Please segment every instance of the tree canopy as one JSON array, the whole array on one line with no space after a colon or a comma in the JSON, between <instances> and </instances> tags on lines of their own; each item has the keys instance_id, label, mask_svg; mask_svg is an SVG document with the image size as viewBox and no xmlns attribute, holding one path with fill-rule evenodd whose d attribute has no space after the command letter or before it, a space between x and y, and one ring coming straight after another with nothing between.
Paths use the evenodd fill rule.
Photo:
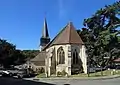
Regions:
<instances>
[{"instance_id":1,"label":"tree canopy","mask_svg":"<svg viewBox=\"0 0 120 85\"><path fill-rule=\"evenodd\" d=\"M10 43L3 39L0 39L0 64L4 66L5 67L9 67L11 65L23 64L24 63L29 59L34 58L39 52L39 50L22 50L16 49L16 46L11 43Z\"/></svg>"},{"instance_id":2,"label":"tree canopy","mask_svg":"<svg viewBox=\"0 0 120 85\"><path fill-rule=\"evenodd\" d=\"M120 27L120 1L118 1L111 5L107 5L103 8L102 8L95 13L92 17L85 19L83 25L86 27L84 28L80 31L78 31L78 32L82 38L86 45L87 51L86 51L88 54L89 62L91 62L90 65L96 65L101 66L103 67L108 65L111 64L112 60L116 58L120 57L119 55L120 53L120 38L119 33L120 35L120 30L117 29Z\"/></svg>"},{"instance_id":3,"label":"tree canopy","mask_svg":"<svg viewBox=\"0 0 120 85\"><path fill-rule=\"evenodd\" d=\"M4 64L2 65L7 66L14 63L15 62L11 62L16 58L14 58L14 54L16 50L16 49L15 45L14 45L10 43L9 43L5 40L0 39L0 64ZM7 62L7 63L6 64L6 62Z\"/></svg>"}]
</instances>

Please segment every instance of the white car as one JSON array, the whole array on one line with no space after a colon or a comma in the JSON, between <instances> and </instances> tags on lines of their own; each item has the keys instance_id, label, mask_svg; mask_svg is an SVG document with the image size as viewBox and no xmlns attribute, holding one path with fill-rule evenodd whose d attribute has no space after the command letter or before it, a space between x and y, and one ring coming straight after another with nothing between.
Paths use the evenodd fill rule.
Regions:
<instances>
[{"instance_id":1,"label":"white car","mask_svg":"<svg viewBox=\"0 0 120 85\"><path fill-rule=\"evenodd\" d=\"M6 70L2 71L2 76L12 76L12 73L9 71Z\"/></svg>"},{"instance_id":2,"label":"white car","mask_svg":"<svg viewBox=\"0 0 120 85\"><path fill-rule=\"evenodd\" d=\"M3 71L3 73L7 74L11 73L8 71Z\"/></svg>"}]
</instances>

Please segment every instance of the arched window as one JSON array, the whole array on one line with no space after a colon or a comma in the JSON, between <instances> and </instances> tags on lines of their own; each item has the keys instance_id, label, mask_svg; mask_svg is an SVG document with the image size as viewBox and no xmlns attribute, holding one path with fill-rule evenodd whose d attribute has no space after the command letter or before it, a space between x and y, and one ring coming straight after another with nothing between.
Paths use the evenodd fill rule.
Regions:
<instances>
[{"instance_id":1,"label":"arched window","mask_svg":"<svg viewBox=\"0 0 120 85\"><path fill-rule=\"evenodd\" d=\"M75 52L73 52L73 64L75 64Z\"/></svg>"},{"instance_id":2,"label":"arched window","mask_svg":"<svg viewBox=\"0 0 120 85\"><path fill-rule=\"evenodd\" d=\"M76 64L78 64L78 54L76 50L75 49L76 59Z\"/></svg>"},{"instance_id":3,"label":"arched window","mask_svg":"<svg viewBox=\"0 0 120 85\"><path fill-rule=\"evenodd\" d=\"M76 48L75 51L73 53L73 64L78 64L78 54Z\"/></svg>"},{"instance_id":4,"label":"arched window","mask_svg":"<svg viewBox=\"0 0 120 85\"><path fill-rule=\"evenodd\" d=\"M60 47L57 51L58 60L58 64L65 64L65 55L64 51L62 47Z\"/></svg>"}]
</instances>

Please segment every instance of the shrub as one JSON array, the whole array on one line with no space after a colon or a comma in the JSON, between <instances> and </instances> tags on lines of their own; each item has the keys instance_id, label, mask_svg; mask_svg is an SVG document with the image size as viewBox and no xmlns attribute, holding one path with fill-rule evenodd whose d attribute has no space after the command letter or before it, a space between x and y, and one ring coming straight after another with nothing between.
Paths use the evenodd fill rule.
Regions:
<instances>
[{"instance_id":1,"label":"shrub","mask_svg":"<svg viewBox=\"0 0 120 85\"><path fill-rule=\"evenodd\" d=\"M38 69L37 70L38 75L40 73L44 73L45 71L46 70L42 67Z\"/></svg>"},{"instance_id":2,"label":"shrub","mask_svg":"<svg viewBox=\"0 0 120 85\"><path fill-rule=\"evenodd\" d=\"M57 74L57 76L61 76L62 74L62 72L58 71Z\"/></svg>"},{"instance_id":3,"label":"shrub","mask_svg":"<svg viewBox=\"0 0 120 85\"><path fill-rule=\"evenodd\" d=\"M66 76L68 74L64 69L62 72L58 71L57 74L57 76Z\"/></svg>"},{"instance_id":4,"label":"shrub","mask_svg":"<svg viewBox=\"0 0 120 85\"><path fill-rule=\"evenodd\" d=\"M44 73L45 71L46 70L42 67L40 70L41 73Z\"/></svg>"},{"instance_id":5,"label":"shrub","mask_svg":"<svg viewBox=\"0 0 120 85\"><path fill-rule=\"evenodd\" d=\"M68 75L67 74L67 73L64 69L62 72L62 76Z\"/></svg>"},{"instance_id":6,"label":"shrub","mask_svg":"<svg viewBox=\"0 0 120 85\"><path fill-rule=\"evenodd\" d=\"M50 68L51 74L51 75L56 73L55 69L52 67Z\"/></svg>"}]
</instances>

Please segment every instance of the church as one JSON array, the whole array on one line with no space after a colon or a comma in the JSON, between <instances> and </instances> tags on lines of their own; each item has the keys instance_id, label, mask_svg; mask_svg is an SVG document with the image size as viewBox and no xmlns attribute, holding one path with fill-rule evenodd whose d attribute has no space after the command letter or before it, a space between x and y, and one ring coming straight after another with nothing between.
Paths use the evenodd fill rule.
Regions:
<instances>
[{"instance_id":1,"label":"church","mask_svg":"<svg viewBox=\"0 0 120 85\"><path fill-rule=\"evenodd\" d=\"M77 32L72 22L68 22L58 34L51 40L50 39L48 31L48 28L46 18L44 21L43 31L42 29L42 35L40 39L40 52L36 57L31 60L31 65L34 70L36 70L42 67L43 68L45 69L45 73L49 76L51 76L53 74L57 74L57 72L62 72L63 70L69 75L71 75L75 73L76 72L82 72L87 73L87 57L85 45L81 38Z\"/></svg>"}]
</instances>

